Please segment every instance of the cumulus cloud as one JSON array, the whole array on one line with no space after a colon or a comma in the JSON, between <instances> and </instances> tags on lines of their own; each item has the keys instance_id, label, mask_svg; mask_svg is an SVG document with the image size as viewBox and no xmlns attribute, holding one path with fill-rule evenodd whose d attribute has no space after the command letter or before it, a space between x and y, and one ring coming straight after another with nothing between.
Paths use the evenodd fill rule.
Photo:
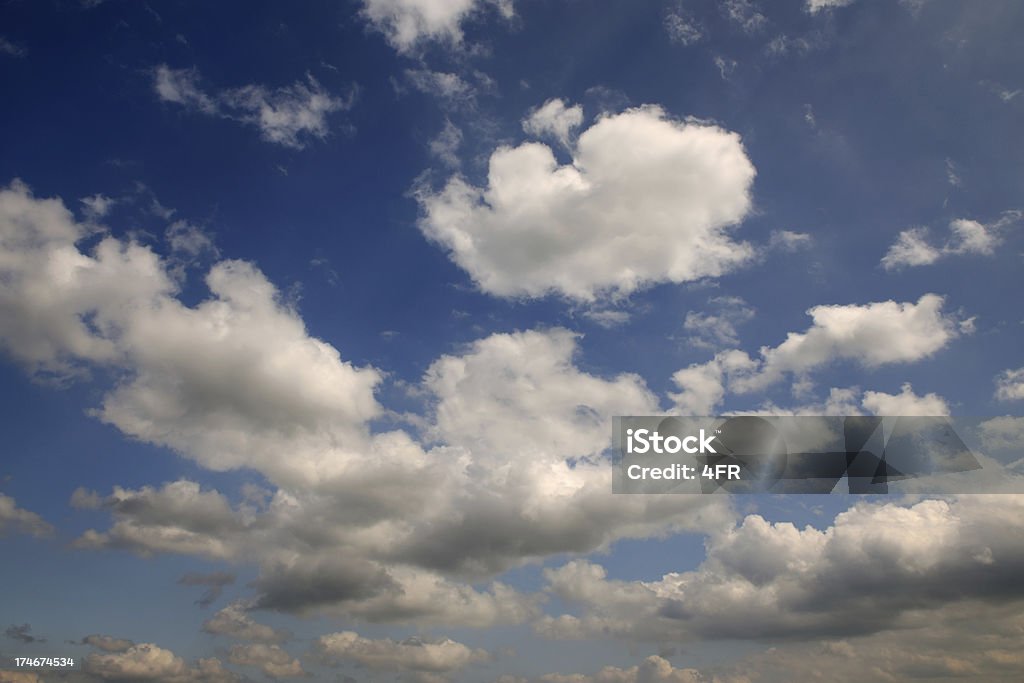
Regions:
<instances>
[{"instance_id":1,"label":"cumulus cloud","mask_svg":"<svg viewBox=\"0 0 1024 683\"><path fill-rule=\"evenodd\" d=\"M497 0L493 2L482 0L363 0L363 15L375 29L383 33L390 45L400 53L409 54L427 41L443 42L452 45L460 45L463 39L462 24L472 15L480 12L490 5L494 6L504 18L511 18L514 13L512 0Z\"/></svg>"},{"instance_id":2,"label":"cumulus cloud","mask_svg":"<svg viewBox=\"0 0 1024 683\"><path fill-rule=\"evenodd\" d=\"M312 75L308 75L306 81L297 81L292 85L274 89L261 85L249 85L209 93L203 90L199 73L194 69L174 69L162 64L155 69L153 87L160 100L181 105L190 110L234 120L257 127L266 141L297 149L304 147L310 139L324 140L328 133L328 116L334 112L348 110L354 105L355 95L354 89L344 98L333 95L326 91Z\"/></svg>"},{"instance_id":3,"label":"cumulus cloud","mask_svg":"<svg viewBox=\"0 0 1024 683\"><path fill-rule=\"evenodd\" d=\"M1019 450L1024 451L1024 417L1003 416L990 419L979 425L983 448L993 450Z\"/></svg>"},{"instance_id":4,"label":"cumulus cloud","mask_svg":"<svg viewBox=\"0 0 1024 683\"><path fill-rule=\"evenodd\" d=\"M658 106L646 106L599 118L571 144L572 163L560 166L548 145L529 141L515 147L500 146L490 157L487 187L476 187L460 176L452 177L440 192L421 187L417 195L424 213L419 226L427 237L449 250L452 259L487 293L505 297L538 297L553 293L587 303L602 295L623 295L660 282L680 282L723 275L748 261L754 253L749 244L732 240L728 230L747 215L751 206L750 189L755 173L737 134L703 123L673 120ZM532 125L569 131L569 108L558 117L544 117Z\"/></svg>"},{"instance_id":5,"label":"cumulus cloud","mask_svg":"<svg viewBox=\"0 0 1024 683\"><path fill-rule=\"evenodd\" d=\"M942 250L931 245L928 241L928 232L926 228L917 227L905 230L900 233L896 241L889 249L881 261L884 268L888 270L896 269L905 266L929 265L939 260L943 254Z\"/></svg>"},{"instance_id":6,"label":"cumulus cloud","mask_svg":"<svg viewBox=\"0 0 1024 683\"><path fill-rule=\"evenodd\" d=\"M710 537L705 562L694 571L668 574L655 581L624 581L609 579L603 567L579 559L546 572L549 592L582 607L582 614L543 618L535 624L541 636L571 638L612 637L659 641L699 638L733 638L756 639L844 637L926 625L937 611L952 608L978 608L1024 600L1017 576L1024 566L1022 498L1015 496L968 496L960 499L923 501L909 506L861 503L838 515L833 525L823 530L771 522L753 514L732 530Z\"/></svg>"},{"instance_id":7,"label":"cumulus cloud","mask_svg":"<svg viewBox=\"0 0 1024 683\"><path fill-rule=\"evenodd\" d=\"M1022 619L1016 607L961 608L954 606L942 610L927 622L868 636L833 638L811 638L804 642L780 642L753 652L734 661L720 663L698 670L673 667L659 656L649 657L637 666L623 668L606 666L593 674L548 674L531 679L528 683L651 683L656 680L677 683L786 683L824 679L836 683L888 683L913 680L968 680L989 683L1011 683L1019 677L1018 672L1024 660L1016 644ZM505 676L494 683L527 683L527 679Z\"/></svg>"},{"instance_id":8,"label":"cumulus cloud","mask_svg":"<svg viewBox=\"0 0 1024 683\"><path fill-rule=\"evenodd\" d=\"M934 393L929 393L922 396L915 394L910 383L904 383L899 394L887 394L882 392L872 391L865 392L862 403L865 408L875 415L892 416L948 416L950 412L949 406L943 398Z\"/></svg>"},{"instance_id":9,"label":"cumulus cloud","mask_svg":"<svg viewBox=\"0 0 1024 683\"><path fill-rule=\"evenodd\" d=\"M653 654L638 665L626 668L606 666L593 675L579 674L546 674L530 680L520 678L506 677L500 679L495 683L713 683L735 683L731 680L707 677L698 670L690 668L676 668L668 660Z\"/></svg>"},{"instance_id":10,"label":"cumulus cloud","mask_svg":"<svg viewBox=\"0 0 1024 683\"><path fill-rule=\"evenodd\" d=\"M216 635L225 635L236 639L270 644L284 642L289 638L289 634L266 625L257 623L247 612L247 606L243 603L235 602L218 611L212 618L204 622L202 628L204 632Z\"/></svg>"},{"instance_id":11,"label":"cumulus cloud","mask_svg":"<svg viewBox=\"0 0 1024 683\"><path fill-rule=\"evenodd\" d=\"M762 346L758 359L736 349L719 352L711 361L692 365L675 373L673 379L681 391L672 395L678 409L688 414L697 408L712 409L724 397L726 389L740 394L760 391L791 374L804 379L808 373L826 364L841 360L853 361L869 369L891 364L915 362L932 356L960 334L963 326L953 317L942 312L944 297L927 293L916 302L883 301L860 305L822 305L807 310L814 323L804 332L790 332L782 343L774 347ZM871 402L886 400L877 396Z\"/></svg>"},{"instance_id":12,"label":"cumulus cloud","mask_svg":"<svg viewBox=\"0 0 1024 683\"><path fill-rule=\"evenodd\" d=\"M228 652L228 660L232 663L240 665L257 667L267 676L277 679L284 678L301 677L306 675L299 660L293 657L278 645L256 644L234 645Z\"/></svg>"},{"instance_id":13,"label":"cumulus cloud","mask_svg":"<svg viewBox=\"0 0 1024 683\"><path fill-rule=\"evenodd\" d=\"M38 538L52 536L54 532L53 527L37 514L17 506L15 499L0 492L0 538L10 531L27 534Z\"/></svg>"},{"instance_id":14,"label":"cumulus cloud","mask_svg":"<svg viewBox=\"0 0 1024 683\"><path fill-rule=\"evenodd\" d=\"M562 99L553 98L529 112L522 122L523 131L536 138L550 137L566 147L570 147L571 135L583 122L583 111L581 106L575 105L567 107Z\"/></svg>"},{"instance_id":15,"label":"cumulus cloud","mask_svg":"<svg viewBox=\"0 0 1024 683\"><path fill-rule=\"evenodd\" d=\"M429 410L417 419L417 438L404 431L372 431L368 423L382 413L373 395L382 373L345 362L336 348L310 335L301 319L252 264L236 261L215 262L206 278L210 297L193 305L182 304L165 262L147 248L105 237L89 255L76 248L86 232L56 199L36 199L21 185L0 196L10 208L0 255L4 301L25 307L25 324L0 327L4 347L31 367L46 362L110 368L120 379L93 414L135 439L170 448L211 470L253 469L273 488L264 496L233 503L225 493L185 480L134 489L116 487L108 494L80 489L71 497L73 506L108 511L110 527L85 531L75 542L79 548L123 548L140 554L175 553L257 564L254 607L294 613L332 612L371 620L484 625L522 621L538 613L537 598L487 580L509 568L559 553L591 552L620 539L723 526L733 519L727 501L703 498L611 496L608 423L613 415L657 412L659 402L637 375L602 377L576 367L577 337L562 329L491 335L431 364L420 388ZM223 632L243 632L249 624L236 608L210 619ZM69 263L59 277L47 272L62 260Z\"/></svg>"},{"instance_id":16,"label":"cumulus cloud","mask_svg":"<svg viewBox=\"0 0 1024 683\"><path fill-rule=\"evenodd\" d=\"M935 246L930 242L928 229L920 227L912 228L902 231L881 261L881 265L888 271L913 266L929 265L949 256L971 254L991 256L1002 241L1001 235L1005 228L1019 221L1022 212L1010 211L1004 213L998 220L988 224L983 224L974 220L960 218L950 222L949 227L950 234L944 245Z\"/></svg>"},{"instance_id":17,"label":"cumulus cloud","mask_svg":"<svg viewBox=\"0 0 1024 683\"><path fill-rule=\"evenodd\" d=\"M172 652L149 642L132 646L122 652L92 653L84 657L83 670L106 681L154 681L162 683L237 683L242 680L240 676L224 668L221 662L215 658L198 659L192 667Z\"/></svg>"},{"instance_id":18,"label":"cumulus cloud","mask_svg":"<svg viewBox=\"0 0 1024 683\"><path fill-rule=\"evenodd\" d=\"M315 653L326 663L355 662L373 671L393 671L417 674L435 675L440 677L431 680L447 680L446 675L460 670L471 664L489 661L490 655L485 650L472 648L450 639L439 639L411 638L400 641L389 639L367 639L352 631L345 631L322 636L315 641L313 647Z\"/></svg>"},{"instance_id":19,"label":"cumulus cloud","mask_svg":"<svg viewBox=\"0 0 1024 683\"><path fill-rule=\"evenodd\" d=\"M999 400L1003 401L1024 399L1024 367L1014 369L1008 369L999 374L996 378L996 388L995 397Z\"/></svg>"}]
</instances>

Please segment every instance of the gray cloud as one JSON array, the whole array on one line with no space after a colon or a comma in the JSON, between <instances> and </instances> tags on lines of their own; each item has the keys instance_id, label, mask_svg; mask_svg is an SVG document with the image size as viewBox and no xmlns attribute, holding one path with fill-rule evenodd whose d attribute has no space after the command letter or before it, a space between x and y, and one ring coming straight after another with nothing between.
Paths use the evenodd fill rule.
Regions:
<instances>
[{"instance_id":1,"label":"gray cloud","mask_svg":"<svg viewBox=\"0 0 1024 683\"><path fill-rule=\"evenodd\" d=\"M208 588L196 603L203 608L208 607L220 597L225 586L233 584L236 578L234 574L225 572L215 572L207 574L187 573L179 579L178 584L193 586L205 586Z\"/></svg>"}]
</instances>

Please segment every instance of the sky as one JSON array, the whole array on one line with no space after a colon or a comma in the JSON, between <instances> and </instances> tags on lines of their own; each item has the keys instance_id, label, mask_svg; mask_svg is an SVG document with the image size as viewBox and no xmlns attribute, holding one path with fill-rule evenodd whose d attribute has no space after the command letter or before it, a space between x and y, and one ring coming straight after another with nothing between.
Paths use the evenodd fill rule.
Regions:
<instances>
[{"instance_id":1,"label":"sky","mask_svg":"<svg viewBox=\"0 0 1024 683\"><path fill-rule=\"evenodd\" d=\"M1024 218L1024 6L1011 0L974 3L940 0L312 0L296 3L87 0L3 0L0 9L0 399L4 439L0 451L0 655L74 657L74 671L0 670L0 683L131 681L193 683L293 680L423 683L765 683L797 681L1020 681L1024 672L1024 497L1019 495L743 496L612 494L611 421L619 415L945 415L978 417L978 457L1018 479L1024 446L1024 305L1020 300Z\"/></svg>"}]
</instances>

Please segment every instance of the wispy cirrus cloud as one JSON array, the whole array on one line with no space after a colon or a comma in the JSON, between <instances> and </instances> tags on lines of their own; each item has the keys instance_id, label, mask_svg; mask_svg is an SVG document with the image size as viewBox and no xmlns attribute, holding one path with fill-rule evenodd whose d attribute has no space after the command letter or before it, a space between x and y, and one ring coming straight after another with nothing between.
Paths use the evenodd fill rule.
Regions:
<instances>
[{"instance_id":1,"label":"wispy cirrus cloud","mask_svg":"<svg viewBox=\"0 0 1024 683\"><path fill-rule=\"evenodd\" d=\"M238 121L258 128L265 141L300 150L312 140L324 140L329 134L328 117L333 113L352 109L358 90L354 86L344 97L331 94L310 74L305 81L297 81L291 85L272 89L262 85L249 85L210 92L204 89L199 72L194 69L174 69L162 63L154 70L153 87L160 100L180 105L191 111Z\"/></svg>"}]
</instances>

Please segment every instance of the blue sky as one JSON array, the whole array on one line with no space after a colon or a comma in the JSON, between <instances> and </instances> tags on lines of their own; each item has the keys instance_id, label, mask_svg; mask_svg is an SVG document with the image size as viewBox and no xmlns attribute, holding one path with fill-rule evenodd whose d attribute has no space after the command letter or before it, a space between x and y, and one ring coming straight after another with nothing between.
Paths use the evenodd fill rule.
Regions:
<instances>
[{"instance_id":1,"label":"blue sky","mask_svg":"<svg viewBox=\"0 0 1024 683\"><path fill-rule=\"evenodd\" d=\"M1 652L78 656L82 671L20 680L228 681L297 678L367 681L725 682L806 680L821 670L832 680L1019 680L1024 661L1014 654L1024 541L1018 496L919 498L613 496L607 454L613 415L661 413L942 414L1000 417L975 436L1004 464L1018 459L1024 436L1020 297L1024 8L1013 2L965 3L936 0L682 1L376 0L292 3L49 1L0 5L0 373L5 442L0 460Z\"/></svg>"}]
</instances>

